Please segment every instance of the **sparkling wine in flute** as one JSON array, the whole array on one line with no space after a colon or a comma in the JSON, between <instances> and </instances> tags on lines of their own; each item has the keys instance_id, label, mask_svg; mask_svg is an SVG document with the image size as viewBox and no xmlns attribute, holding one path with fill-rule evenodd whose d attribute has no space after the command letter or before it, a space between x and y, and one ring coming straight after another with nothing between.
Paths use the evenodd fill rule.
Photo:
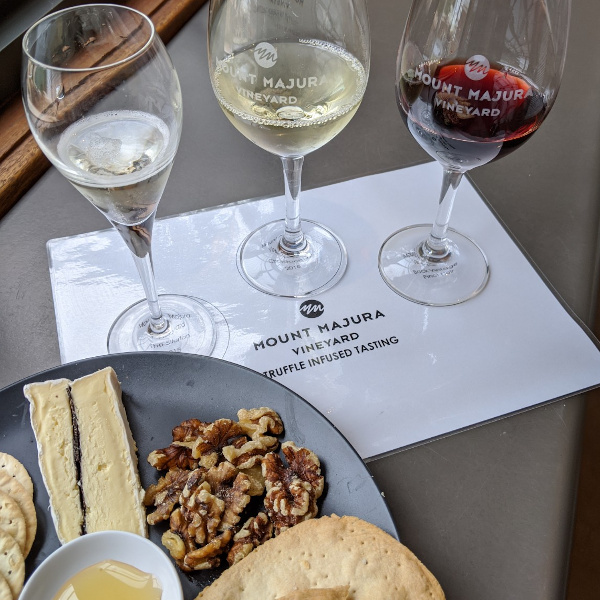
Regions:
<instances>
[{"instance_id":1,"label":"sparkling wine in flute","mask_svg":"<svg viewBox=\"0 0 600 600\"><path fill-rule=\"evenodd\" d=\"M363 96L367 80L364 67L354 56L333 44L315 40L298 40L259 45L236 53L219 63L213 77L215 94L226 116L241 133L260 147L279 156L303 156L325 145L344 128L356 111Z\"/></svg>"},{"instance_id":2,"label":"sparkling wine in flute","mask_svg":"<svg viewBox=\"0 0 600 600\"><path fill-rule=\"evenodd\" d=\"M143 222L153 214L160 200L170 172L176 148L169 146L169 128L158 116L138 111L121 110L102 113L80 119L68 127L61 136L57 145L58 165L62 172L85 197L112 221L124 225L135 225Z\"/></svg>"},{"instance_id":3,"label":"sparkling wine in flute","mask_svg":"<svg viewBox=\"0 0 600 600\"><path fill-rule=\"evenodd\" d=\"M168 54L150 19L135 9L113 4L84 4L52 13L34 24L23 37L22 91L25 114L36 141L49 160L113 225L131 252L146 298L124 309L109 328L106 347L109 353L140 351L168 351L223 356L228 344L229 336L226 320L217 308L205 300L180 293L157 294L152 256L153 226L157 207L166 185L180 138L182 123L181 91L177 74ZM111 310L109 303L102 303L103 310Z\"/></svg>"},{"instance_id":4,"label":"sparkling wine in flute","mask_svg":"<svg viewBox=\"0 0 600 600\"><path fill-rule=\"evenodd\" d=\"M542 94L528 78L515 69L499 63L490 64L484 56L474 56L467 60L454 60L437 65L425 63L401 75L397 88L397 97L400 111L410 131L421 146L433 157L445 164L466 170L501 158L523 144L540 126L547 112L547 105Z\"/></svg>"}]
</instances>

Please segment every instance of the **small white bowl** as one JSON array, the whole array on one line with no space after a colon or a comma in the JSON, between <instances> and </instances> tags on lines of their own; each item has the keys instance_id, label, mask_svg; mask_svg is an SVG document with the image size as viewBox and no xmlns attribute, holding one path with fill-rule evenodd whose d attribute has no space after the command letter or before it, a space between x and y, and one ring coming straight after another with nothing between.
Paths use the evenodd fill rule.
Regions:
<instances>
[{"instance_id":1,"label":"small white bowl","mask_svg":"<svg viewBox=\"0 0 600 600\"><path fill-rule=\"evenodd\" d=\"M171 560L162 549L149 540L136 534L118 531L103 531L82 536L64 545L47 557L31 576L22 591L19 600L49 600L53 598L64 583L83 569L105 560L114 560L128 564L142 571L156 576L162 589L162 600L183 600L182 588L178 573Z\"/></svg>"}]
</instances>

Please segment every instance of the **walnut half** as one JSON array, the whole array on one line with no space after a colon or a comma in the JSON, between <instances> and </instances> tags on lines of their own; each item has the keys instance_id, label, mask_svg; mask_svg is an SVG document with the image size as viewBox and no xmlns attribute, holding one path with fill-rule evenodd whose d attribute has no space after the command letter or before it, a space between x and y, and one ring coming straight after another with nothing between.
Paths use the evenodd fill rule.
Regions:
<instances>
[{"instance_id":1,"label":"walnut half","mask_svg":"<svg viewBox=\"0 0 600 600\"><path fill-rule=\"evenodd\" d=\"M227 560L230 566L238 562L244 558L254 549L272 537L273 533L273 525L264 512L261 512L247 520L240 531L233 536L233 543L227 556Z\"/></svg>"},{"instance_id":2,"label":"walnut half","mask_svg":"<svg viewBox=\"0 0 600 600\"><path fill-rule=\"evenodd\" d=\"M220 460L221 451L223 447L231 443L232 439L243 435L243 431L239 425L230 419L219 419L206 425L199 433L193 443L192 452L192 457L199 460L201 465L207 467L215 466Z\"/></svg>"},{"instance_id":3,"label":"walnut half","mask_svg":"<svg viewBox=\"0 0 600 600\"><path fill-rule=\"evenodd\" d=\"M186 554L183 560L184 567L188 570L202 570L214 568L220 565L220 560L219 555L224 552L233 535L232 530L226 530L207 544L197 549Z\"/></svg>"},{"instance_id":4,"label":"walnut half","mask_svg":"<svg viewBox=\"0 0 600 600\"><path fill-rule=\"evenodd\" d=\"M248 469L259 464L264 456L267 452L276 450L278 445L278 441L276 437L262 435L244 443L239 448L233 445L225 446L222 451L225 458L239 469Z\"/></svg>"},{"instance_id":5,"label":"walnut half","mask_svg":"<svg viewBox=\"0 0 600 600\"><path fill-rule=\"evenodd\" d=\"M154 505L157 510L147 515L147 522L151 525L169 519L171 513L178 502L180 494L185 487L189 477L192 471L174 469L167 472L166 475L160 478L157 484L149 486L144 497L144 504L148 506Z\"/></svg>"},{"instance_id":6,"label":"walnut half","mask_svg":"<svg viewBox=\"0 0 600 600\"><path fill-rule=\"evenodd\" d=\"M237 414L239 424L242 430L253 439L268 434L275 435L279 435L283 433L283 423L277 412L267 407L252 409L240 409Z\"/></svg>"},{"instance_id":7,"label":"walnut half","mask_svg":"<svg viewBox=\"0 0 600 600\"><path fill-rule=\"evenodd\" d=\"M324 479L321 472L319 459L313 452L305 448L299 448L292 442L286 442L281 446L289 467L284 466L283 462L277 454L271 453L267 454L262 463L266 489L264 505L268 515L275 527L276 535L298 523L316 516L318 512L317 501L322 494L324 486Z\"/></svg>"}]
</instances>

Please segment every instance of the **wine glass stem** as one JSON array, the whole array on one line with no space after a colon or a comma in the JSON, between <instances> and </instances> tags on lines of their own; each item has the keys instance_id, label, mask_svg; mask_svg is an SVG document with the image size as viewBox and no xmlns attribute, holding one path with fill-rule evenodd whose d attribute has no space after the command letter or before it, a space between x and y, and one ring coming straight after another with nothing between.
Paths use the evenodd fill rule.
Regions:
<instances>
[{"instance_id":1,"label":"wine glass stem","mask_svg":"<svg viewBox=\"0 0 600 600\"><path fill-rule=\"evenodd\" d=\"M155 281L151 251L152 231L155 213L140 224L133 226L112 222L113 225L121 235L131 252L144 289L150 314L150 319L148 325L148 333L156 335L164 333L169 329L169 321L163 316L158 297Z\"/></svg>"},{"instance_id":2,"label":"wine glass stem","mask_svg":"<svg viewBox=\"0 0 600 600\"><path fill-rule=\"evenodd\" d=\"M426 258L430 260L444 260L451 253L447 243L446 235L456 193L464 172L450 169L444 168L443 177L438 210L435 221L428 237L421 245L419 249L419 253Z\"/></svg>"},{"instance_id":3,"label":"wine glass stem","mask_svg":"<svg viewBox=\"0 0 600 600\"><path fill-rule=\"evenodd\" d=\"M284 173L286 206L284 233L279 243L279 250L287 254L296 255L306 248L307 242L301 228L300 209L300 202L301 180L303 162L304 158L301 156L297 157L282 157L282 161Z\"/></svg>"}]
</instances>

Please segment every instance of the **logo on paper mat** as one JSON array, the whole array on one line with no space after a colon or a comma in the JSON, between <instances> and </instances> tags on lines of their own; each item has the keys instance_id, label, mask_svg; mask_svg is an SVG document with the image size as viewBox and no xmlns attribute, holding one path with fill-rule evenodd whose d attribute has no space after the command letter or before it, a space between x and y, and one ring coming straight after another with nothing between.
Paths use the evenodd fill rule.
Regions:
<instances>
[{"instance_id":1,"label":"logo on paper mat","mask_svg":"<svg viewBox=\"0 0 600 600\"><path fill-rule=\"evenodd\" d=\"M319 300L305 300L300 306L299 309L300 314L308 318L316 318L320 316L324 313L324 306Z\"/></svg>"}]
</instances>

